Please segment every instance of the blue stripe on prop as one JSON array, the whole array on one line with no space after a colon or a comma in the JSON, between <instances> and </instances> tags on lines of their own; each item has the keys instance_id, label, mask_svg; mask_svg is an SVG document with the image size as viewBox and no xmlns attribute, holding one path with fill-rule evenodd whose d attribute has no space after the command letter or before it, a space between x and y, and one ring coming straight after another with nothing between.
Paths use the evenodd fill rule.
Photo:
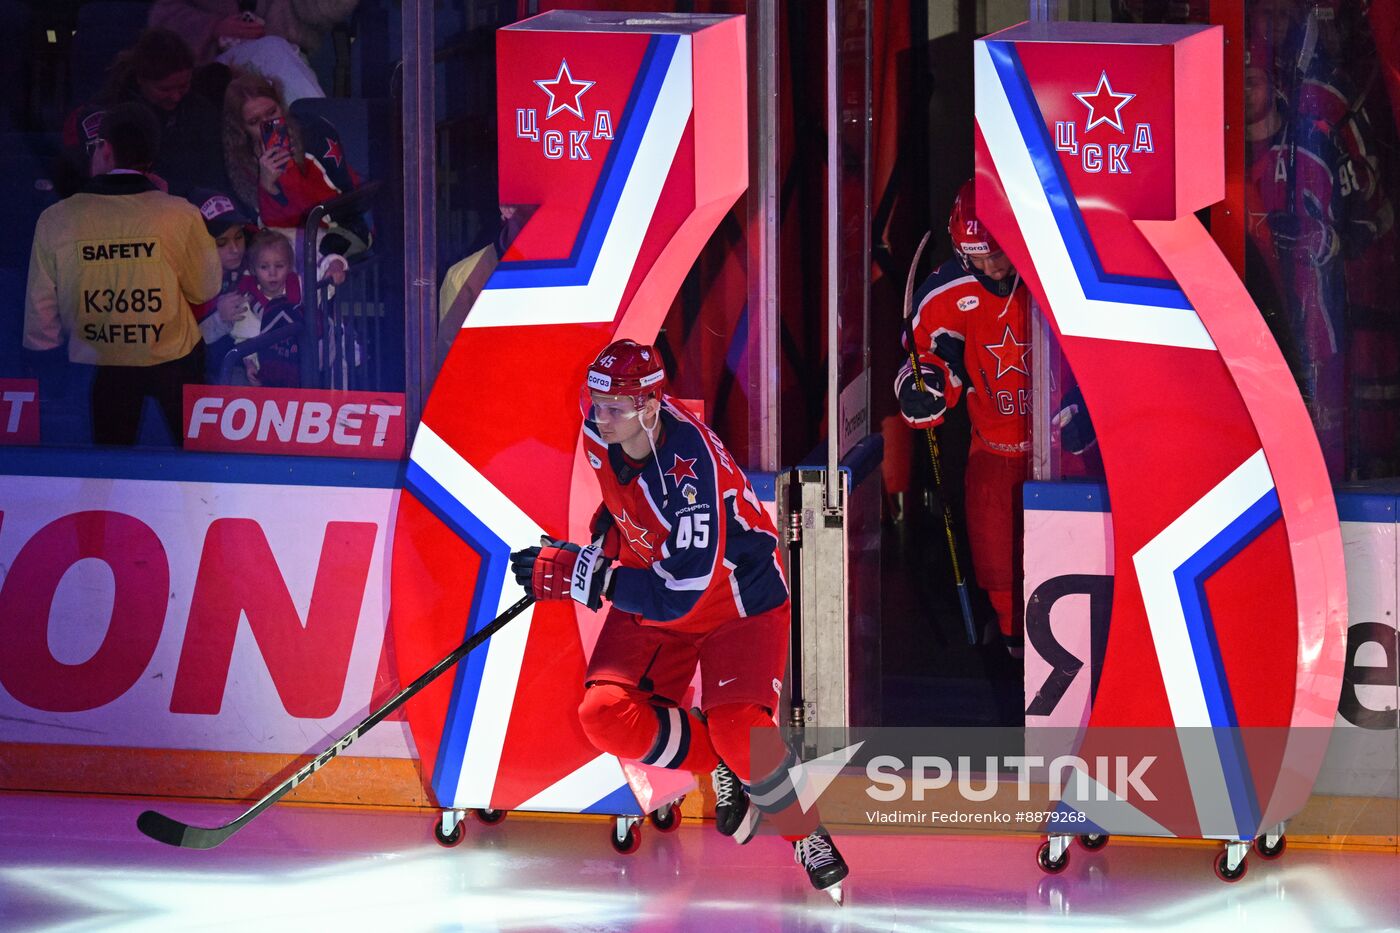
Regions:
<instances>
[{"instance_id":1,"label":"blue stripe on prop","mask_svg":"<svg viewBox=\"0 0 1400 933\"><path fill-rule=\"evenodd\" d=\"M619 815L628 816L642 816L643 812L635 796L626 783L612 791L594 803L582 809L581 813Z\"/></svg>"},{"instance_id":2,"label":"blue stripe on prop","mask_svg":"<svg viewBox=\"0 0 1400 933\"><path fill-rule=\"evenodd\" d=\"M494 620L509 559L509 547L417 463L410 462L406 471L405 488L481 556L464 639ZM478 700L482 679L490 648L488 644L469 654L458 664L443 733L432 777L432 787L439 801L454 804L466 742ZM490 801L470 801L476 805L489 805Z\"/></svg>"},{"instance_id":3,"label":"blue stripe on prop","mask_svg":"<svg viewBox=\"0 0 1400 933\"><path fill-rule=\"evenodd\" d=\"M987 42L987 48L1050 207L1065 246L1087 298L1109 302L1188 310L1193 308L1175 281L1105 273L1054 148L1013 42Z\"/></svg>"},{"instance_id":4,"label":"blue stripe on prop","mask_svg":"<svg viewBox=\"0 0 1400 933\"><path fill-rule=\"evenodd\" d=\"M1242 838L1251 838L1258 828L1261 814L1246 754L1242 744L1237 718L1205 590L1205 582L1282 517L1277 489L1272 488L1175 570L1174 574L1218 751L1238 830Z\"/></svg>"},{"instance_id":5,"label":"blue stripe on prop","mask_svg":"<svg viewBox=\"0 0 1400 933\"><path fill-rule=\"evenodd\" d=\"M638 73L618 127L617 137L609 151L571 253L567 259L525 260L501 263L487 281L486 289L587 285L590 280L604 241L615 220L620 196L632 171L641 142L651 121L658 96L678 44L678 35L652 36L644 55Z\"/></svg>"}]
</instances>

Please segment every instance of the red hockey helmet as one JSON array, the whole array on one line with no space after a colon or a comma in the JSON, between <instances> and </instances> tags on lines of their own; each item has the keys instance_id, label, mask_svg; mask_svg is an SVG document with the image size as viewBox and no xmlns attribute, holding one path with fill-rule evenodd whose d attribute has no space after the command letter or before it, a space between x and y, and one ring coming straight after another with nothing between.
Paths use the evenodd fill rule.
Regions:
<instances>
[{"instance_id":1,"label":"red hockey helmet","mask_svg":"<svg viewBox=\"0 0 1400 933\"><path fill-rule=\"evenodd\" d=\"M625 339L613 342L603 349L589 366L585 383L580 393L580 407L586 417L593 421L625 419L639 415L648 397L660 397L666 385L665 370L659 355L653 347ZM599 396L621 397L610 401Z\"/></svg>"},{"instance_id":2,"label":"red hockey helmet","mask_svg":"<svg viewBox=\"0 0 1400 933\"><path fill-rule=\"evenodd\" d=\"M1001 248L977 216L973 181L969 179L961 187L955 200L950 214L948 230L954 249L963 257L985 257L1000 252Z\"/></svg>"},{"instance_id":3,"label":"red hockey helmet","mask_svg":"<svg viewBox=\"0 0 1400 933\"><path fill-rule=\"evenodd\" d=\"M661 364L661 356L655 348L632 340L613 340L588 366L588 388L604 395L629 395L644 399L649 395L660 395L666 384L666 367Z\"/></svg>"},{"instance_id":4,"label":"red hockey helmet","mask_svg":"<svg viewBox=\"0 0 1400 933\"><path fill-rule=\"evenodd\" d=\"M602 350L588 368L586 385L589 390L608 395L640 397L659 396L664 390L666 375L660 356L654 348L628 339L613 342Z\"/></svg>"}]
</instances>

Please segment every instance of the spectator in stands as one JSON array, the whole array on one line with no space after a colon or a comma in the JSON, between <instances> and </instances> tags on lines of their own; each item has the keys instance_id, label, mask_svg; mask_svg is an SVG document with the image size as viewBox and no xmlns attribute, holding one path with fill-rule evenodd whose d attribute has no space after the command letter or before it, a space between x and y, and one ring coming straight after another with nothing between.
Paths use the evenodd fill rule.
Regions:
<instances>
[{"instance_id":1,"label":"spectator in stands","mask_svg":"<svg viewBox=\"0 0 1400 933\"><path fill-rule=\"evenodd\" d=\"M84 190L46 209L38 220L33 237L25 307L23 346L40 353L66 347L70 363L95 365L91 399L92 434L97 443L127 445L137 442L144 399L155 398L174 438L182 438L183 386L200 382L204 353L192 306L207 302L219 293L220 269L217 252L198 211L186 201L158 191L143 173L157 159L158 127L149 106L129 101L105 111L91 155L91 180Z\"/></svg>"},{"instance_id":2,"label":"spectator in stands","mask_svg":"<svg viewBox=\"0 0 1400 933\"><path fill-rule=\"evenodd\" d=\"M254 71L235 77L226 90L223 123L224 160L236 194L247 206L255 208L262 226L280 229L293 240L313 207L354 189L360 182L344 155L338 134L327 120L315 118L303 122L291 117L274 82ZM364 218L359 216L337 222L325 219L318 245L319 253L353 256L368 247L370 232Z\"/></svg>"},{"instance_id":3,"label":"spectator in stands","mask_svg":"<svg viewBox=\"0 0 1400 933\"><path fill-rule=\"evenodd\" d=\"M206 380L211 384L218 383L222 361L235 344L235 338L254 336L259 332L260 322L254 320L248 296L238 290L239 283L248 272L247 243L254 230L251 221L227 194L209 189L197 189L189 198L200 209L207 230L214 239L222 269L222 287L217 299L194 308L206 347Z\"/></svg>"},{"instance_id":4,"label":"spectator in stands","mask_svg":"<svg viewBox=\"0 0 1400 933\"><path fill-rule=\"evenodd\" d=\"M261 230L254 235L247 251L251 272L243 276L238 285L238 292L251 307L251 317L259 324L255 330L250 324L246 329L247 334L265 333L287 324L301 324L304 311L301 279L294 270L293 248L286 238L275 231ZM300 385L298 340L276 342L260 352L245 357L244 366L248 384L258 386L295 387ZM347 265L343 257L333 254L322 258L317 274L336 284L344 282ZM235 327L234 339L242 342L244 328Z\"/></svg>"},{"instance_id":5,"label":"spectator in stands","mask_svg":"<svg viewBox=\"0 0 1400 933\"><path fill-rule=\"evenodd\" d=\"M182 39L172 31L148 28L131 47L118 54L109 71L108 82L94 103L76 109L64 125L64 143L69 155L69 167L83 170L69 175L66 194L80 185L101 117L99 112L124 101L138 101L147 107L157 121L160 134L159 157L151 168L172 193L183 196L199 186L227 191L228 183L217 146L220 118L218 108L202 96L190 93L195 67L194 58Z\"/></svg>"},{"instance_id":6,"label":"spectator in stands","mask_svg":"<svg viewBox=\"0 0 1400 933\"><path fill-rule=\"evenodd\" d=\"M328 30L351 16L359 0L156 0L148 17L151 25L172 29L185 37L201 63L218 61L240 70L253 70L278 78L289 102L305 97L325 97L324 91L305 58L321 45Z\"/></svg>"}]
</instances>

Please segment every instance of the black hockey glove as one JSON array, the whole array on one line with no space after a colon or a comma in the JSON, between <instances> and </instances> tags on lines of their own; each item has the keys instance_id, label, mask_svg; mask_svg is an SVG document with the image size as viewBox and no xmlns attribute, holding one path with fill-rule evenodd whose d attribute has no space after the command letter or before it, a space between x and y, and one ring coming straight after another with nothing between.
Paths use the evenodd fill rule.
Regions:
<instances>
[{"instance_id":1,"label":"black hockey glove","mask_svg":"<svg viewBox=\"0 0 1400 933\"><path fill-rule=\"evenodd\" d=\"M945 385L943 371L937 367L920 364L920 373L924 386L921 392L915 379L912 365L907 361L897 376L895 385L902 416L911 427L918 428L934 427L941 422L947 408L944 392Z\"/></svg>"},{"instance_id":2,"label":"black hockey glove","mask_svg":"<svg viewBox=\"0 0 1400 933\"><path fill-rule=\"evenodd\" d=\"M616 560L620 554L621 536L614 517L605 504L600 504L590 521L589 530L590 540L595 544L601 544L604 556Z\"/></svg>"},{"instance_id":3,"label":"black hockey glove","mask_svg":"<svg viewBox=\"0 0 1400 933\"><path fill-rule=\"evenodd\" d=\"M1061 433L1061 441L1063 449L1072 454L1079 455L1096 443L1096 434L1079 386L1075 386L1063 399L1054 420Z\"/></svg>"}]
</instances>

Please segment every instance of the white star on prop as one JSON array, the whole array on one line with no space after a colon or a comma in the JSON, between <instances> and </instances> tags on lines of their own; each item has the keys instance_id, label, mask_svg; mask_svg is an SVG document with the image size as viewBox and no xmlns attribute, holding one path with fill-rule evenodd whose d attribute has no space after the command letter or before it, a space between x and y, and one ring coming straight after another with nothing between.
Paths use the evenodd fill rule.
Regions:
<instances>
[{"instance_id":1,"label":"white star on prop","mask_svg":"<svg viewBox=\"0 0 1400 933\"><path fill-rule=\"evenodd\" d=\"M597 82L572 79L567 60L562 59L559 71L553 80L535 80L534 83L549 96L550 100L545 119L551 119L557 112L566 111L573 113L581 120L585 119L579 100L582 94ZM557 94L555 89L561 84L567 85L566 89Z\"/></svg>"},{"instance_id":2,"label":"white star on prop","mask_svg":"<svg viewBox=\"0 0 1400 933\"><path fill-rule=\"evenodd\" d=\"M1105 70L1101 72L1099 82L1094 92L1077 92L1072 95L1091 110L1089 120L1085 128L1086 133L1101 123L1106 123L1120 132L1124 132L1121 116L1121 108L1137 95L1130 93L1115 93L1109 83Z\"/></svg>"}]
</instances>

